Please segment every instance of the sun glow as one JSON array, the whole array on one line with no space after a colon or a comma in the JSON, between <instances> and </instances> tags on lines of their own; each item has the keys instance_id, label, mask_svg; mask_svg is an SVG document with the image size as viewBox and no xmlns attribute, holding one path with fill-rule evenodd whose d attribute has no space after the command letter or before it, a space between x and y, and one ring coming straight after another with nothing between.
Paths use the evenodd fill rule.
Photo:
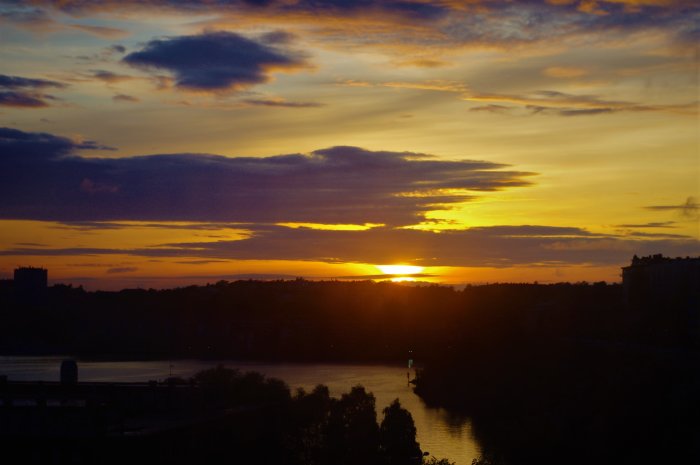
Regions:
<instances>
[{"instance_id":1,"label":"sun glow","mask_svg":"<svg viewBox=\"0 0 700 465\"><path fill-rule=\"evenodd\" d=\"M420 266L404 265L375 265L381 272L385 274L400 275L410 275L420 273L424 268Z\"/></svg>"},{"instance_id":2,"label":"sun glow","mask_svg":"<svg viewBox=\"0 0 700 465\"><path fill-rule=\"evenodd\" d=\"M416 282L417 282L416 278L406 276L402 276L400 277L394 277L389 280L390 281L396 283Z\"/></svg>"}]
</instances>

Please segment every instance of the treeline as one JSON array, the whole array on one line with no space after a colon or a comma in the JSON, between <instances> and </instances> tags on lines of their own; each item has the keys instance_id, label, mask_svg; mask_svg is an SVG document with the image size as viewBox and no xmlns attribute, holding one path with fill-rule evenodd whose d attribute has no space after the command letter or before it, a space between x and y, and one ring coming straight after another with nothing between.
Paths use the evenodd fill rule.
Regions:
<instances>
[{"instance_id":1,"label":"treeline","mask_svg":"<svg viewBox=\"0 0 700 465\"><path fill-rule=\"evenodd\" d=\"M148 392L151 401L131 402L128 393L119 394L118 389L135 389L128 386L111 386L112 394L80 409L68 404L57 407L14 407L0 409L0 420L12 418L21 424L34 422L38 427L7 428L0 437L0 446L5 457L12 457L13 463L130 464L168 463L173 464L211 464L226 463L254 465L454 465L448 459L425 458L416 439L416 430L412 416L396 399L382 410L382 419L378 418L374 396L360 385L348 388L348 392L337 398L331 396L326 386L318 385L309 393L300 388L293 394L283 381L254 372L243 373L220 365L198 373L190 379L170 378L160 385L153 385Z\"/></svg>"},{"instance_id":2,"label":"treeline","mask_svg":"<svg viewBox=\"0 0 700 465\"><path fill-rule=\"evenodd\" d=\"M527 333L546 338L563 337L606 339L624 339L628 330L620 285L592 284L503 284L467 287L463 291L438 285L408 286L391 283L357 282L318 282L298 280L269 282L253 281L221 282L213 285L188 287L169 290L126 290L119 292L88 292L66 286L53 286L42 296L20 296L7 289L0 293L0 354L72 354L85 357L140 358L185 357L312 361L404 361L409 357L421 360L436 356L463 340L467 330L471 337L494 339Z\"/></svg>"},{"instance_id":3,"label":"treeline","mask_svg":"<svg viewBox=\"0 0 700 465\"><path fill-rule=\"evenodd\" d=\"M574 312L555 325L559 334L522 331L510 316L515 310L497 310L499 297L487 296L480 306L486 313L479 317L471 315L476 323L462 326L462 339L447 350L431 355L416 380L416 391L428 404L462 412L470 418L473 432L484 453L484 462L492 465L549 464L587 465L595 464L683 464L700 463L700 353L691 347L673 343L659 326L660 338L646 339L634 331L635 326L615 323L616 317L623 323L635 316L613 309L602 331L589 331L585 316ZM661 314L669 309L659 308Z\"/></svg>"},{"instance_id":4,"label":"treeline","mask_svg":"<svg viewBox=\"0 0 700 465\"><path fill-rule=\"evenodd\" d=\"M264 431L247 444L242 445L237 452L248 456L245 462L297 465L412 465L424 463L422 452L416 440L416 429L410 412L402 408L398 399L382 410L383 418L378 422L374 396L359 385L353 387L339 398L331 397L327 386L319 385L310 392L299 389L292 395L286 385L281 381L252 372L243 374L238 371L219 366L196 374L193 380L199 388L201 397L206 399L206 408L219 410L232 407L261 405L266 407ZM213 453L211 459L222 458ZM449 465L449 461L445 460L439 463Z\"/></svg>"}]
</instances>

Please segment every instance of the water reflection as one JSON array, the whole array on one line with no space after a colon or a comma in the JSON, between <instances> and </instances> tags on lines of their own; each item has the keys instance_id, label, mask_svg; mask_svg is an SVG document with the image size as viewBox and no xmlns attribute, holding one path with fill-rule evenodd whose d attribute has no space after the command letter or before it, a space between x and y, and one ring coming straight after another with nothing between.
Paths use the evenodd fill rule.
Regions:
<instances>
[{"instance_id":1,"label":"water reflection","mask_svg":"<svg viewBox=\"0 0 700 465\"><path fill-rule=\"evenodd\" d=\"M264 364L233 361L209 361L187 360L167 361L79 361L79 381L117 381L130 382L166 379L169 375L187 378L199 371L223 363L228 367L237 368L243 371L258 371L266 375L284 380L293 390L300 387L310 392L318 383L327 385L332 396L338 397L355 385L362 384L375 395L378 416L381 420L382 410L396 398L412 413L417 429L417 437L422 449L437 457L448 457L459 465L469 465L479 453L468 419L440 408L428 407L412 390L406 380L406 368L398 366L369 365L293 364ZM0 357L0 374L6 374L10 380L58 381L60 364L64 357ZM410 376L415 376L412 370Z\"/></svg>"}]
</instances>

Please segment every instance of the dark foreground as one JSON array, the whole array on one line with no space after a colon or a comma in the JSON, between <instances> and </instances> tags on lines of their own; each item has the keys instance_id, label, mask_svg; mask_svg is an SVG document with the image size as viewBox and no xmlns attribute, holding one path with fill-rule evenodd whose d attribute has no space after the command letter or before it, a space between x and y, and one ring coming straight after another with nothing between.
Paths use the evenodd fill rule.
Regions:
<instances>
[{"instance_id":1,"label":"dark foreground","mask_svg":"<svg viewBox=\"0 0 700 465\"><path fill-rule=\"evenodd\" d=\"M426 366L416 381L416 392L429 403L467 414L484 453L482 464L700 464L700 301L697 281L688 281L680 293L666 292L624 294L622 286L605 284L499 285L472 287L459 291L439 286L407 287L384 283L312 282L300 280L273 282L245 281L163 291L134 290L111 293L88 293L68 287L52 287L43 295L23 297L10 293L0 294L5 310L0 335L0 354L66 353L115 359L189 357L300 361L394 361L414 358ZM241 403L225 407L275 408L248 421L241 411L226 420L234 422L226 431L256 432L251 440L243 433L194 446L194 440L180 438L143 452L142 457L168 457L185 462L205 453L214 463L222 457L239 463L358 464L370 465L386 459L372 402L353 390L345 403L331 400L321 391L269 403ZM93 441L95 452L114 449L109 458L135 454L105 436L105 446ZM183 405L200 405L220 395L197 395ZM355 423L342 416L345 407L366 421ZM207 431L205 426L192 426L193 431ZM209 431L201 437L218 437Z\"/></svg>"},{"instance_id":2,"label":"dark foreground","mask_svg":"<svg viewBox=\"0 0 700 465\"><path fill-rule=\"evenodd\" d=\"M137 463L212 464L219 463L313 465L374 465L449 464L447 460L424 459L416 438L416 431L411 415L396 401L384 409L382 422L378 424L374 396L357 385L339 399L330 397L327 387L318 386L310 393L299 391L292 395L284 382L252 372L245 374L219 366L199 373L190 380L172 378L163 383L76 383L69 380L58 383L17 382L1 381L0 442L4 456L12 458L12 463L51 464Z\"/></svg>"}]
</instances>

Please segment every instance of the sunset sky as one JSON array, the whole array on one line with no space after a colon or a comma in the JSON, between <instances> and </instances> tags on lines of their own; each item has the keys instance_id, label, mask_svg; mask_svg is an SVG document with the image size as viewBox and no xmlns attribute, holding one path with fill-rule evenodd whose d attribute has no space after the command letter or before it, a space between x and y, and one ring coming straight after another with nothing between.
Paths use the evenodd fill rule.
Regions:
<instances>
[{"instance_id":1,"label":"sunset sky","mask_svg":"<svg viewBox=\"0 0 700 465\"><path fill-rule=\"evenodd\" d=\"M9 278L16 266L48 267L50 280L99 289L174 286L251 277L376 278L412 272L415 279L451 284L505 281L616 281L633 254L700 255L700 130L699 117L700 6L693 0L524 1L452 0L372 1L368 0L26 1L0 0L0 278Z\"/></svg>"}]
</instances>

